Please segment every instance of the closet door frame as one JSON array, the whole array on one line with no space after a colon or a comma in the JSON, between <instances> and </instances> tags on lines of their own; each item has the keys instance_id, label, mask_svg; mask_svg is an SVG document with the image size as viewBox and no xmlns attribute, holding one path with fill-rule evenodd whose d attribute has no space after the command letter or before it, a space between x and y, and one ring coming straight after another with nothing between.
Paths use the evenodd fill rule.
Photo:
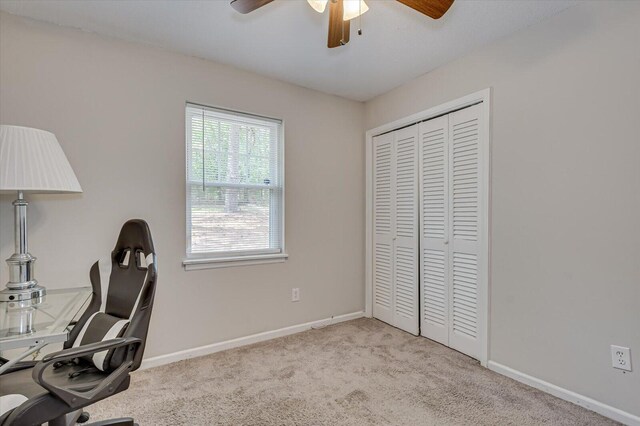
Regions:
<instances>
[{"instance_id":1,"label":"closet door frame","mask_svg":"<svg viewBox=\"0 0 640 426\"><path fill-rule=\"evenodd\" d=\"M366 191L366 207L365 211L366 227L365 250L365 316L372 317L373 313L373 303L372 299L373 289L373 182L373 137L446 114L467 107L481 103L482 107L481 119L482 127L486 130L481 134L479 159L481 166L481 185L485 194L481 203L481 218L479 229L481 244L480 252L483 260L479 266L478 307L479 305L478 330L482 349L479 359L481 365L487 367L489 356L490 326L489 322L490 302L490 286L491 245L490 236L491 194L491 88L482 90L403 118L367 131L365 139Z\"/></svg>"}]
</instances>

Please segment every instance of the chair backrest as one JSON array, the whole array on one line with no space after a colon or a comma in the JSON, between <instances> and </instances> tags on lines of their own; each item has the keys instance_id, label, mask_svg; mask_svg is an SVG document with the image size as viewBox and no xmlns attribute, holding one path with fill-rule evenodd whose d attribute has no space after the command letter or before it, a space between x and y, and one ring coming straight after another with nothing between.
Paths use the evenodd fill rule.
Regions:
<instances>
[{"instance_id":1,"label":"chair backrest","mask_svg":"<svg viewBox=\"0 0 640 426\"><path fill-rule=\"evenodd\" d=\"M136 351L132 370L138 369L142 360L152 310L157 278L157 260L150 231L146 221L139 219L132 219L124 224L109 260L98 261L91 267L90 276L94 292L91 303L72 331L65 347L77 346L118 337L136 337L141 339L142 343ZM104 371L115 369L123 362L125 353L123 349L94 355L90 361L99 369Z\"/></svg>"}]
</instances>

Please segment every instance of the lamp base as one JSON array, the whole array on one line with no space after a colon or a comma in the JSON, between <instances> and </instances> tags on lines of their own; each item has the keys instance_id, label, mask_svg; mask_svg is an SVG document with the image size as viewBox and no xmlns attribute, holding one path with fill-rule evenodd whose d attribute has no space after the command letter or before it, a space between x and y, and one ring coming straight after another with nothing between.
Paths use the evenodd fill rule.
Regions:
<instances>
[{"instance_id":1,"label":"lamp base","mask_svg":"<svg viewBox=\"0 0 640 426\"><path fill-rule=\"evenodd\" d=\"M18 191L18 197L13 203L14 208L15 230L15 253L6 260L9 268L9 281L6 285L6 289L0 291L0 302L17 302L31 300L37 301L42 299L46 292L45 288L39 285L37 281L34 277L34 271L36 258L31 255L28 251L27 238L27 210L28 203L24 199L22 191Z\"/></svg>"},{"instance_id":2,"label":"lamp base","mask_svg":"<svg viewBox=\"0 0 640 426\"><path fill-rule=\"evenodd\" d=\"M23 301L42 298L46 293L45 287L39 285L37 280L34 277L34 269L36 258L29 253L14 253L10 258L6 260L9 270L10 280L6 284L6 288L0 291L0 302L10 302Z\"/></svg>"},{"instance_id":3,"label":"lamp base","mask_svg":"<svg viewBox=\"0 0 640 426\"><path fill-rule=\"evenodd\" d=\"M30 300L37 300L41 298L46 295L46 288L42 286L36 284L35 286L27 288L19 289L11 289L7 288L1 291L0 292L0 302L14 302Z\"/></svg>"}]
</instances>

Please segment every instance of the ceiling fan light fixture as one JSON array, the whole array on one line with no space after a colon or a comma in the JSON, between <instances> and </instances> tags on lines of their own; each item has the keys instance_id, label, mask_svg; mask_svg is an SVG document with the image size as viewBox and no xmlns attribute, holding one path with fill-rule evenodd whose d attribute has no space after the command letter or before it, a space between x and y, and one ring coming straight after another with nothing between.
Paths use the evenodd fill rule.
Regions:
<instances>
[{"instance_id":1,"label":"ceiling fan light fixture","mask_svg":"<svg viewBox=\"0 0 640 426\"><path fill-rule=\"evenodd\" d=\"M343 0L343 20L347 21L357 17L369 10L369 8L364 0Z\"/></svg>"},{"instance_id":2,"label":"ceiling fan light fixture","mask_svg":"<svg viewBox=\"0 0 640 426\"><path fill-rule=\"evenodd\" d=\"M307 0L310 6L315 10L320 13L323 13L325 9L328 2L328 0Z\"/></svg>"}]
</instances>

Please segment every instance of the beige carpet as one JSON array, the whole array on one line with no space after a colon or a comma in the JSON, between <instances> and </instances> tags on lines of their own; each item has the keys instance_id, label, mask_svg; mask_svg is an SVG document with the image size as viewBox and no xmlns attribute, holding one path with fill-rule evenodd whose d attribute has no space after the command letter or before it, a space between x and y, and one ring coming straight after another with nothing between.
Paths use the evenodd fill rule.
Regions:
<instances>
[{"instance_id":1,"label":"beige carpet","mask_svg":"<svg viewBox=\"0 0 640 426\"><path fill-rule=\"evenodd\" d=\"M373 319L360 319L269 341L134 373L130 390L88 408L93 420L129 415L142 425L483 425L598 425L615 423L594 413L531 388L483 368L474 360L422 337L415 337Z\"/></svg>"}]
</instances>

